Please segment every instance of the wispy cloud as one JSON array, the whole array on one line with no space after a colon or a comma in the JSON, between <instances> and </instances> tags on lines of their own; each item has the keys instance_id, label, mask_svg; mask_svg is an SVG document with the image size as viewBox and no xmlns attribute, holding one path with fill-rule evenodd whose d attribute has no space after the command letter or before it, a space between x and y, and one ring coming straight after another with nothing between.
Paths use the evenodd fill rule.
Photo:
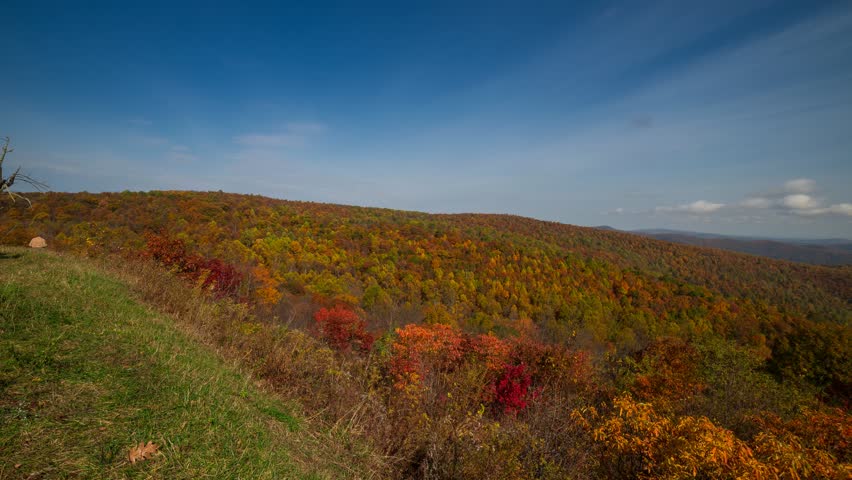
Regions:
<instances>
[{"instance_id":1,"label":"wispy cloud","mask_svg":"<svg viewBox=\"0 0 852 480\"><path fill-rule=\"evenodd\" d=\"M835 215L848 216L852 217L852 204L848 203L839 203L841 204L836 204L825 207L814 206L814 207L798 209L793 209L792 212L798 215L806 216L829 215Z\"/></svg>"},{"instance_id":2,"label":"wispy cloud","mask_svg":"<svg viewBox=\"0 0 852 480\"><path fill-rule=\"evenodd\" d=\"M180 148L182 146L175 146L170 149L166 154L167 158L172 161L183 162L193 162L198 160L198 156L194 154L186 147Z\"/></svg>"},{"instance_id":3,"label":"wispy cloud","mask_svg":"<svg viewBox=\"0 0 852 480\"><path fill-rule=\"evenodd\" d=\"M289 123L277 131L257 133L248 133L239 135L234 137L234 142L245 147L262 148L300 147L306 145L310 139L325 130L324 126L317 123Z\"/></svg>"},{"instance_id":4,"label":"wispy cloud","mask_svg":"<svg viewBox=\"0 0 852 480\"><path fill-rule=\"evenodd\" d=\"M161 136L151 135L131 134L131 140L135 143L147 146L159 147L166 146L171 144L170 140Z\"/></svg>"},{"instance_id":5,"label":"wispy cloud","mask_svg":"<svg viewBox=\"0 0 852 480\"><path fill-rule=\"evenodd\" d=\"M703 200L699 200L694 202L673 207L669 206L659 206L654 209L658 212L678 212L694 214L705 214L715 212L725 207L725 203L714 203Z\"/></svg>"},{"instance_id":6,"label":"wispy cloud","mask_svg":"<svg viewBox=\"0 0 852 480\"><path fill-rule=\"evenodd\" d=\"M743 200L740 204L741 206L746 208L763 209L770 208L774 203L771 199L763 197L750 197Z\"/></svg>"},{"instance_id":7,"label":"wispy cloud","mask_svg":"<svg viewBox=\"0 0 852 480\"><path fill-rule=\"evenodd\" d=\"M193 153L191 148L183 144L176 143L169 138L164 136L150 135L142 135L133 133L129 138L134 143L145 147L145 150L150 150L149 155L159 157L172 162L188 162L198 160L198 156Z\"/></svg>"},{"instance_id":8,"label":"wispy cloud","mask_svg":"<svg viewBox=\"0 0 852 480\"><path fill-rule=\"evenodd\" d=\"M796 179L790 180L785 183L785 189L791 193L802 194L806 194L811 192L815 190L816 186L816 182L814 180L805 178Z\"/></svg>"}]
</instances>

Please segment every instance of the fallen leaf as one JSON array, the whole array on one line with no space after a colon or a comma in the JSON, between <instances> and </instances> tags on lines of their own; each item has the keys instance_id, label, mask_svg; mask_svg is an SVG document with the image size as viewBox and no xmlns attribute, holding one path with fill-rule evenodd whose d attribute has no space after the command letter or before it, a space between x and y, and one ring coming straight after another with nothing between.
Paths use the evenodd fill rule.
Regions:
<instances>
[{"instance_id":1,"label":"fallen leaf","mask_svg":"<svg viewBox=\"0 0 852 480\"><path fill-rule=\"evenodd\" d=\"M151 457L158 452L158 445L150 441L146 444L142 442L131 448L128 457L129 461L134 465L137 461L141 461Z\"/></svg>"}]
</instances>

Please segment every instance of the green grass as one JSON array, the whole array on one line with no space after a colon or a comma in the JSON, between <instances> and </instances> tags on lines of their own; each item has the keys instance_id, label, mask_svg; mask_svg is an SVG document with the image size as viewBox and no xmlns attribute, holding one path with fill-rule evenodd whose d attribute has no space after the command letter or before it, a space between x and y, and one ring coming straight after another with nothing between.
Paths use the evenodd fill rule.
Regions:
<instances>
[{"instance_id":1,"label":"green grass","mask_svg":"<svg viewBox=\"0 0 852 480\"><path fill-rule=\"evenodd\" d=\"M127 286L87 265L84 261L45 252L0 247L0 478L334 478L355 476L324 457L322 446L294 407L257 388L251 380L175 326L172 321L134 300ZM161 445L161 455L132 465L126 458L132 444L151 441Z\"/></svg>"}]
</instances>

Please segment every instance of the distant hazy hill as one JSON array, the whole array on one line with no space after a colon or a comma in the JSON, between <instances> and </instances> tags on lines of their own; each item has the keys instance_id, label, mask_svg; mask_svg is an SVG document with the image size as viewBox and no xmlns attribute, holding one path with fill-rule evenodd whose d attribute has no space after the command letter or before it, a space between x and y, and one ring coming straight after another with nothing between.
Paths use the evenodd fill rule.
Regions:
<instances>
[{"instance_id":1,"label":"distant hazy hill","mask_svg":"<svg viewBox=\"0 0 852 480\"><path fill-rule=\"evenodd\" d=\"M852 264L852 241L844 239L794 239L786 240L743 237L694 232L660 229L647 229L630 232L663 240L677 243L735 251L774 258L813 264L830 265L847 265ZM600 227L606 230L612 230L612 227Z\"/></svg>"}]
</instances>

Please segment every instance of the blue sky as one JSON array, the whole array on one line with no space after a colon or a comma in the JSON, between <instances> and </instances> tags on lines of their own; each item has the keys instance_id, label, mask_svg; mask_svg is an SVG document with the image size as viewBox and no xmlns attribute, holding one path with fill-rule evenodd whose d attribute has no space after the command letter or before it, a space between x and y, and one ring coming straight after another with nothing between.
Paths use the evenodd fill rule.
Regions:
<instances>
[{"instance_id":1,"label":"blue sky","mask_svg":"<svg viewBox=\"0 0 852 480\"><path fill-rule=\"evenodd\" d=\"M621 228L663 227L748 235L852 238L852 2L738 1L708 2L429 2L266 4L114 2L96 3L4 2L0 86L0 135L11 136L16 150L8 159L62 192L168 189L223 190L284 198L440 212L500 212L584 225L608 224Z\"/></svg>"}]
</instances>

